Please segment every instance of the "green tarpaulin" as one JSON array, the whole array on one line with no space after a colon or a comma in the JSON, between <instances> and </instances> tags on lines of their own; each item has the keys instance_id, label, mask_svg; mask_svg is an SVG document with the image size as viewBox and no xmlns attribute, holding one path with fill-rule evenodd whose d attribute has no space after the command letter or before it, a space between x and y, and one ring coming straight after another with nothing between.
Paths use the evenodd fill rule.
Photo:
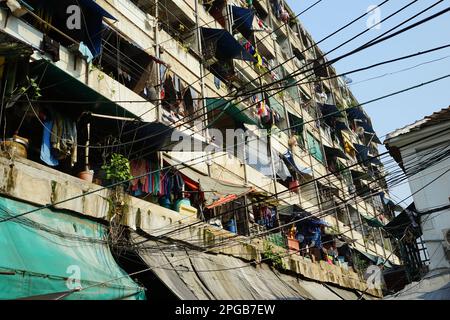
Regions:
<instances>
[{"instance_id":1,"label":"green tarpaulin","mask_svg":"<svg viewBox=\"0 0 450 320\"><path fill-rule=\"evenodd\" d=\"M48 295L48 300L53 296L60 296L64 299L145 299L144 289L138 286L116 263L106 242L106 228L98 223L87 219L79 218L71 214L43 209L19 218L0 223L0 299L14 299ZM8 217L32 210L37 207L6 198L0 196L0 221ZM81 286L84 290L67 294L60 294Z\"/></svg>"},{"instance_id":2,"label":"green tarpaulin","mask_svg":"<svg viewBox=\"0 0 450 320\"><path fill-rule=\"evenodd\" d=\"M31 76L37 79L36 81L42 89L42 94L50 96L55 100L71 101L84 102L80 104L69 105L69 107L105 115L117 116L133 118L137 118L137 116L109 99L79 80L75 78L71 75L45 59L41 59L31 63L31 68L30 72ZM61 108L67 107L67 104L61 104Z\"/></svg>"},{"instance_id":3,"label":"green tarpaulin","mask_svg":"<svg viewBox=\"0 0 450 320\"><path fill-rule=\"evenodd\" d=\"M224 99L214 98L206 98L206 105L208 112L213 110L218 111L222 111L224 112L237 121L246 124L258 125L257 119L254 119L247 114L250 111L246 110L243 110L247 107L241 105L232 103ZM215 120L220 120L220 117Z\"/></svg>"},{"instance_id":4,"label":"green tarpaulin","mask_svg":"<svg viewBox=\"0 0 450 320\"><path fill-rule=\"evenodd\" d=\"M370 227L379 228L383 228L384 226L384 224L375 217L370 217L360 213L362 218L365 220Z\"/></svg>"},{"instance_id":5,"label":"green tarpaulin","mask_svg":"<svg viewBox=\"0 0 450 320\"><path fill-rule=\"evenodd\" d=\"M393 266L390 262L390 261L376 255L371 254L367 252L362 251L354 248L356 251L363 255L371 261L372 261L374 265L382 265L387 268L392 268Z\"/></svg>"}]
</instances>

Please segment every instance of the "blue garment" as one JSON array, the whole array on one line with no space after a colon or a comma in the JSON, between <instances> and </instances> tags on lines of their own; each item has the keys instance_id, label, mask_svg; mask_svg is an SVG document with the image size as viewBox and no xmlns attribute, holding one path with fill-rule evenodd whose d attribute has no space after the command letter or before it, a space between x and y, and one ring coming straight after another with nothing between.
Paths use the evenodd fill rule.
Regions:
<instances>
[{"instance_id":1,"label":"blue garment","mask_svg":"<svg viewBox=\"0 0 450 320\"><path fill-rule=\"evenodd\" d=\"M214 76L214 83L217 89L220 89L221 85L221 83L220 79Z\"/></svg>"},{"instance_id":2,"label":"blue garment","mask_svg":"<svg viewBox=\"0 0 450 320\"><path fill-rule=\"evenodd\" d=\"M138 189L131 192L132 196L137 197L138 197L144 194L139 187Z\"/></svg>"},{"instance_id":3,"label":"blue garment","mask_svg":"<svg viewBox=\"0 0 450 320\"><path fill-rule=\"evenodd\" d=\"M59 161L52 155L51 148L51 134L53 126L53 122L52 120L48 120L44 123L43 136L40 155L40 159L48 165L51 166L55 166L59 165Z\"/></svg>"},{"instance_id":4,"label":"blue garment","mask_svg":"<svg viewBox=\"0 0 450 320\"><path fill-rule=\"evenodd\" d=\"M80 42L79 47L79 52L85 57L87 62L90 63L93 59L94 57L90 49L82 42Z\"/></svg>"},{"instance_id":5,"label":"blue garment","mask_svg":"<svg viewBox=\"0 0 450 320\"><path fill-rule=\"evenodd\" d=\"M321 232L320 227L316 226L313 230L314 230L313 233L311 241L314 242L314 247L321 248L322 248L321 236Z\"/></svg>"}]
</instances>

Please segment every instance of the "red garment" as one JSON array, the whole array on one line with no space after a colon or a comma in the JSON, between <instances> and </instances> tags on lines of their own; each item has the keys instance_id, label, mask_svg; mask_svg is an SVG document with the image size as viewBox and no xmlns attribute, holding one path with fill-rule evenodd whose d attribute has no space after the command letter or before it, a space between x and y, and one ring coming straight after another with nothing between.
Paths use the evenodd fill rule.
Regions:
<instances>
[{"instance_id":1,"label":"red garment","mask_svg":"<svg viewBox=\"0 0 450 320\"><path fill-rule=\"evenodd\" d=\"M131 187L132 191L137 191L139 188L139 181L143 187L142 191L147 192L148 192L148 177L146 174L148 171L148 162L144 159L141 159L137 160L131 160L130 165L131 173L133 177L140 177L131 181ZM146 189L147 191L144 190Z\"/></svg>"}]
</instances>

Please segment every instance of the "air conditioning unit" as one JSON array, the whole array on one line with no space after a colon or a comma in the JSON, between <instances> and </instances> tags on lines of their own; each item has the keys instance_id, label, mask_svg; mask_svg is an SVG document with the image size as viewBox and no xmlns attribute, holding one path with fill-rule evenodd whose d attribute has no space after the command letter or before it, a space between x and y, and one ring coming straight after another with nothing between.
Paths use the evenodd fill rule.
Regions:
<instances>
[{"instance_id":1,"label":"air conditioning unit","mask_svg":"<svg viewBox=\"0 0 450 320\"><path fill-rule=\"evenodd\" d=\"M450 261L450 229L444 229L443 232L443 239L444 237L443 245L444 251L446 255L447 260Z\"/></svg>"}]
</instances>

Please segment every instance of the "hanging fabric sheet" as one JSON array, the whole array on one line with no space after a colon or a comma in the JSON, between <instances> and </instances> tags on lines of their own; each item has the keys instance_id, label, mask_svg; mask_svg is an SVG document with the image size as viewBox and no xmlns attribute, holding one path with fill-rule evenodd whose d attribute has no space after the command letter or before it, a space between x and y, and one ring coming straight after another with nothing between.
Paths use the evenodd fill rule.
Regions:
<instances>
[{"instance_id":1,"label":"hanging fabric sheet","mask_svg":"<svg viewBox=\"0 0 450 320\"><path fill-rule=\"evenodd\" d=\"M59 160L62 160L71 157L71 165L73 166L77 161L77 132L76 123L67 117L63 117L62 115L55 111L51 111L51 118L53 122L53 125L50 137L53 155Z\"/></svg>"},{"instance_id":2,"label":"hanging fabric sheet","mask_svg":"<svg viewBox=\"0 0 450 320\"><path fill-rule=\"evenodd\" d=\"M53 126L53 122L52 120L48 120L44 122L43 136L40 155L40 159L48 165L53 166L55 166L59 165L59 161L53 156L51 148L51 134Z\"/></svg>"},{"instance_id":3,"label":"hanging fabric sheet","mask_svg":"<svg viewBox=\"0 0 450 320\"><path fill-rule=\"evenodd\" d=\"M159 195L161 188L161 174L158 163L153 163L146 159L139 159L130 161L130 167L132 176L137 178L131 181L130 186L130 191L133 196L139 196L149 194L155 195Z\"/></svg>"}]
</instances>

